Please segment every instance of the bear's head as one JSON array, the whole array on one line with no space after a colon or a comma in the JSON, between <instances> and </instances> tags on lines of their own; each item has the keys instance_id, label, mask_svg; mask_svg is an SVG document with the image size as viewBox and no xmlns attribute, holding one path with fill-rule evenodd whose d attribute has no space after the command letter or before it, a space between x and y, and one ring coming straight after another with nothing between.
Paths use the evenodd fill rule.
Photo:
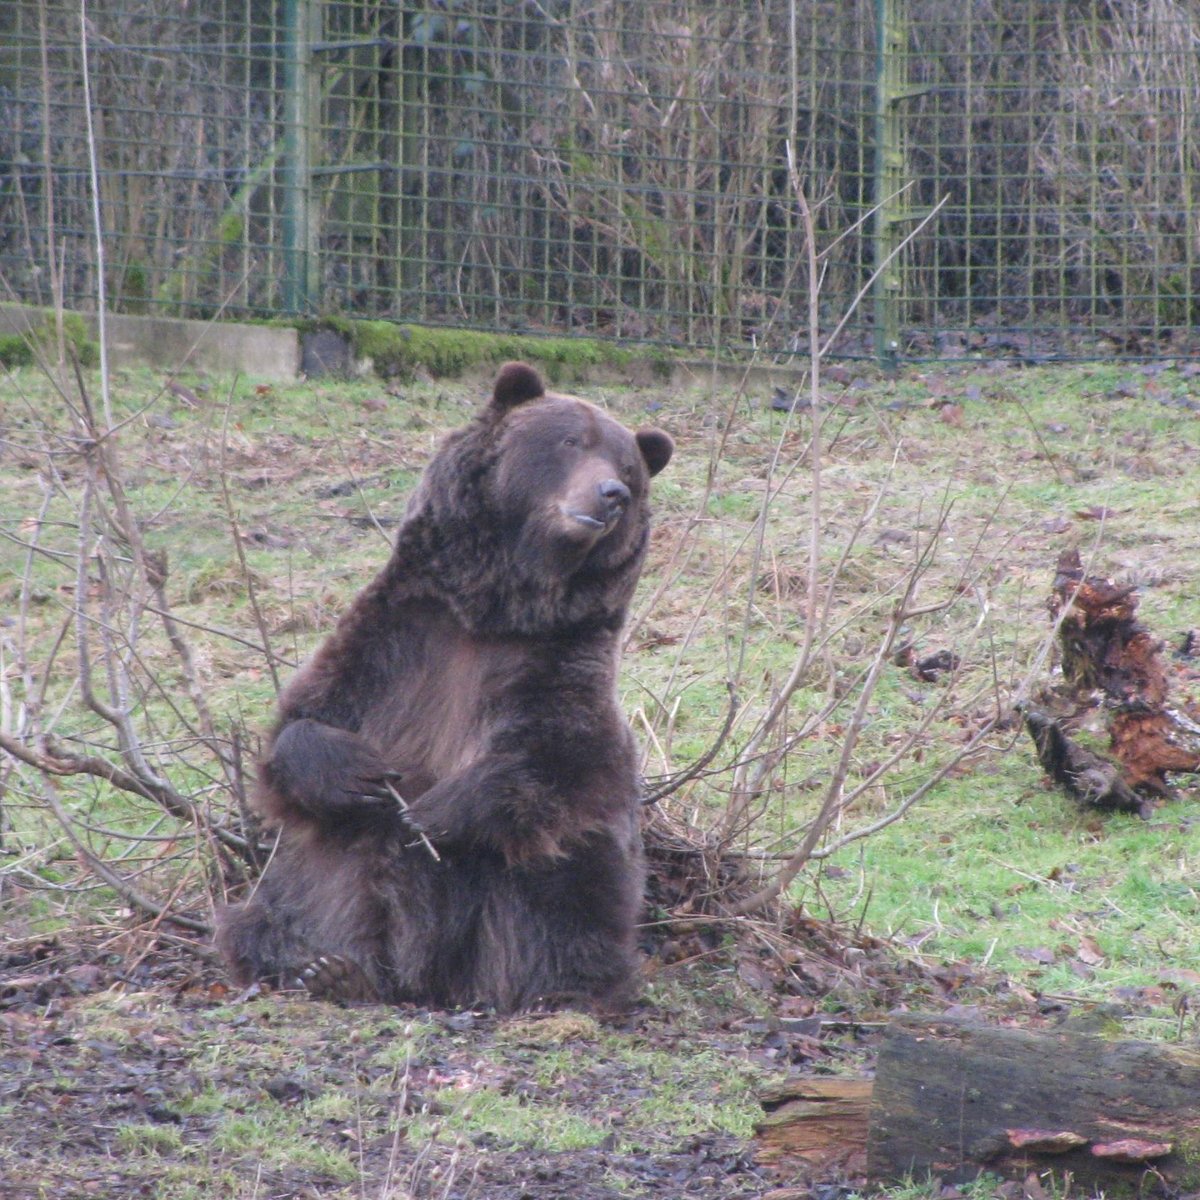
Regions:
<instances>
[{"instance_id":1,"label":"bear's head","mask_svg":"<svg viewBox=\"0 0 1200 1200\"><path fill-rule=\"evenodd\" d=\"M490 400L470 425L449 438L432 461L411 503L393 561L397 575L419 576L477 633L555 634L589 623L614 628L622 621L643 562L648 535L648 481L669 463L674 442L657 428L631 431L593 404L576 397L547 391L535 369L518 362L501 367Z\"/></svg>"},{"instance_id":2,"label":"bear's head","mask_svg":"<svg viewBox=\"0 0 1200 1200\"><path fill-rule=\"evenodd\" d=\"M523 571L572 573L586 564L591 571L608 571L641 545L646 530L648 480L668 465L674 442L661 430L645 429L632 433L593 404L576 397L546 392L536 372L525 364L509 363L498 374L488 413L495 424L497 457L489 495L497 517L509 533L511 552Z\"/></svg>"}]
</instances>

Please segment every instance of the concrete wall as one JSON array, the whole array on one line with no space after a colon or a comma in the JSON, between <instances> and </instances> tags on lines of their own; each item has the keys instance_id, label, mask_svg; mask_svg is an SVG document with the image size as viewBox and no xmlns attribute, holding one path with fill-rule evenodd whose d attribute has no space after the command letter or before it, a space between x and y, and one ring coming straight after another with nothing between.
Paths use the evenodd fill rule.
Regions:
<instances>
[{"instance_id":1,"label":"concrete wall","mask_svg":"<svg viewBox=\"0 0 1200 1200\"><path fill-rule=\"evenodd\" d=\"M106 320L107 344L110 367L147 366L165 371L178 371L187 368L218 374L239 374L256 381L279 383L295 380L300 367L300 340L296 329L147 316L110 314ZM43 325L48 310L15 304L0 304L0 333L23 332ZM91 337L98 338L96 316L83 313Z\"/></svg>"}]
</instances>

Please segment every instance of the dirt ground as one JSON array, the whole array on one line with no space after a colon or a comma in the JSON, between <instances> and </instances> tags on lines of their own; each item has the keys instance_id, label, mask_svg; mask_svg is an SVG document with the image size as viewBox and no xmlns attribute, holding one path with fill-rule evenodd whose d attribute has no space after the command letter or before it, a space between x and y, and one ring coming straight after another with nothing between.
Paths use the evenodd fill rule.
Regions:
<instances>
[{"instance_id":1,"label":"dirt ground","mask_svg":"<svg viewBox=\"0 0 1200 1200\"><path fill-rule=\"evenodd\" d=\"M228 992L219 971L183 948L166 949L139 936L13 943L0 964L0 1106L5 1128L0 1195L7 1199L156 1196L461 1198L606 1200L619 1197L705 1198L801 1196L796 1179L756 1164L752 1138L728 1130L730 1112L752 1121L757 1086L786 1072L869 1071L877 1023L798 993L812 988L881 1003L919 994L938 1005L957 985L901 963L878 943L811 942L804 967L783 970L773 955L727 952L700 968L649 963L659 974L638 1009L609 1025L575 1014L544 1014L504 1021L485 1013L441 1013L374 1006L340 1008L285 993L240 997ZM464 1118L458 1103L486 1095L515 1103L516 1126ZM811 1195L827 1200L857 1181L833 1178L811 1188ZM736 1080L720 1118L713 1095ZM570 1130L582 1121L594 1132L575 1146Z\"/></svg>"}]
</instances>

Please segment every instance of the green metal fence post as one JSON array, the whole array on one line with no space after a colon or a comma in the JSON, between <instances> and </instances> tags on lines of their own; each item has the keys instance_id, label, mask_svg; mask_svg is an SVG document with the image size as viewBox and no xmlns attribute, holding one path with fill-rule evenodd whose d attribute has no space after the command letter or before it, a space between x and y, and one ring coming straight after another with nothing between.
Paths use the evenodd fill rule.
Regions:
<instances>
[{"instance_id":1,"label":"green metal fence post","mask_svg":"<svg viewBox=\"0 0 1200 1200\"><path fill-rule=\"evenodd\" d=\"M904 180L904 154L902 149L899 105L904 96L901 58L904 44L897 0L876 0L877 51L876 80L875 231L875 267L888 263L876 278L874 288L874 334L876 355L882 365L894 365L899 348L899 298L901 290L901 266L897 257L893 257L900 242L904 205L900 193Z\"/></svg>"},{"instance_id":2,"label":"green metal fence post","mask_svg":"<svg viewBox=\"0 0 1200 1200\"><path fill-rule=\"evenodd\" d=\"M313 66L312 44L320 36L322 0L285 0L283 57L284 99L283 233L284 243L284 275L281 300L285 313L308 313L318 300L319 283L316 214L313 192L313 138L318 116L319 92Z\"/></svg>"}]
</instances>

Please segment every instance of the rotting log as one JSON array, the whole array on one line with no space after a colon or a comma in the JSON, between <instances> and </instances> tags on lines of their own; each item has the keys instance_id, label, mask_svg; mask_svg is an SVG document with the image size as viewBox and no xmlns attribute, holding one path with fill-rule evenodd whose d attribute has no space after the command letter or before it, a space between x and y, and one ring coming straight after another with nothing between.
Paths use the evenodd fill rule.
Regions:
<instances>
[{"instance_id":1,"label":"rotting log","mask_svg":"<svg viewBox=\"0 0 1200 1200\"><path fill-rule=\"evenodd\" d=\"M1059 1181L1070 1175L1078 1185L1115 1194L1130 1193L1156 1179L1169 1189L1190 1193L1200 1189L1200 1051L1167 1045L1095 1036L1060 1030L1037 1031L996 1027L945 1018L905 1015L889 1025L879 1056L871 1103L867 1144L867 1173L874 1182L893 1182L904 1177L940 1176L945 1182L964 1182L985 1171L1016 1179L1051 1171Z\"/></svg>"},{"instance_id":2,"label":"rotting log","mask_svg":"<svg viewBox=\"0 0 1200 1200\"><path fill-rule=\"evenodd\" d=\"M766 1114L756 1127L756 1160L795 1179L868 1178L879 1185L932 1175L959 1184L986 1172L1018 1180L1049 1173L1062 1183L1068 1176L1081 1186L1116 1196L1155 1183L1170 1194L1200 1190L1200 1050L1125 1039L1113 1039L1061 1029L1023 1030L942 1017L905 1015L889 1025L879 1056L875 1081L840 1078L787 1078L764 1090L760 1098Z\"/></svg>"},{"instance_id":3,"label":"rotting log","mask_svg":"<svg viewBox=\"0 0 1200 1200\"><path fill-rule=\"evenodd\" d=\"M1093 691L1103 694L1112 749L1128 787L1152 795L1168 795L1167 774L1174 772L1200 771L1200 712L1194 711L1186 698L1171 703L1170 672L1162 654L1163 646L1136 618L1138 599L1136 588L1096 576L1085 576L1077 549L1061 553L1049 605L1051 616L1060 620L1059 635L1064 678L1080 696Z\"/></svg>"},{"instance_id":4,"label":"rotting log","mask_svg":"<svg viewBox=\"0 0 1200 1200\"><path fill-rule=\"evenodd\" d=\"M765 1090L759 1098L767 1115L756 1125L757 1158L763 1165L787 1164L789 1172L814 1180L835 1177L860 1177L865 1171L869 1111L873 1086L868 1079L795 1077L781 1081Z\"/></svg>"}]
</instances>

